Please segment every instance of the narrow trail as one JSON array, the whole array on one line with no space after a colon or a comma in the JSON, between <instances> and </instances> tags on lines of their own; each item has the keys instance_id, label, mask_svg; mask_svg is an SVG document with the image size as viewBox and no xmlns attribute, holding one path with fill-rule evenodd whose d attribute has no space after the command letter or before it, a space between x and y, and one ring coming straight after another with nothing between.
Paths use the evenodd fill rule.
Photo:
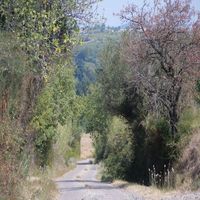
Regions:
<instances>
[{"instance_id":1,"label":"narrow trail","mask_svg":"<svg viewBox=\"0 0 200 200\"><path fill-rule=\"evenodd\" d=\"M59 196L59 200L142 200L142 198L140 198L133 194L131 194L122 189L113 186L112 184L100 182L96 177L97 175L97 165L91 164L90 165L90 160L85 160L78 163L76 168L62 177L56 180L60 195Z\"/></svg>"}]
</instances>

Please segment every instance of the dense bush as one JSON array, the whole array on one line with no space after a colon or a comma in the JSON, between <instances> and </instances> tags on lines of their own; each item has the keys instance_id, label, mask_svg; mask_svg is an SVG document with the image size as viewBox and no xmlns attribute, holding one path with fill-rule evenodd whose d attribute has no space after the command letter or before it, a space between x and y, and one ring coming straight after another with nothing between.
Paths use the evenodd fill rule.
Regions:
<instances>
[{"instance_id":1,"label":"dense bush","mask_svg":"<svg viewBox=\"0 0 200 200\"><path fill-rule=\"evenodd\" d=\"M200 175L199 162L200 148L199 143L200 139L199 135L200 123L200 109L199 105L200 101L199 102L200 86L200 81L197 81L196 85L195 98L197 104L192 105L183 112L178 126L181 137L179 143L180 155L176 164L177 181L177 185L179 186L183 186L184 188L195 189L195 190L200 188L200 178L199 173Z\"/></svg>"},{"instance_id":2,"label":"dense bush","mask_svg":"<svg viewBox=\"0 0 200 200\"><path fill-rule=\"evenodd\" d=\"M59 124L56 130L56 134L54 140L55 140L52 146L53 150L52 149L52 154L50 155L51 165L51 174L56 177L63 174L68 166L75 165L76 161L79 157L80 153L80 134L79 130L76 129L77 124L76 123L72 123L72 120L67 120L65 124L66 125L63 125Z\"/></svg>"},{"instance_id":3,"label":"dense bush","mask_svg":"<svg viewBox=\"0 0 200 200\"><path fill-rule=\"evenodd\" d=\"M30 67L27 62L27 57L19 46L19 41L16 40L13 34L2 31L0 34L0 194L1 198L11 200L9 199L14 199L21 198L20 192L21 186L19 182L27 175L29 166L29 161L30 159L26 150L29 139L32 137L31 132L28 137L20 124L21 113L23 106L22 102L23 94L21 90L23 85L23 81L26 74Z\"/></svg>"},{"instance_id":4,"label":"dense bush","mask_svg":"<svg viewBox=\"0 0 200 200\"><path fill-rule=\"evenodd\" d=\"M56 139L57 130L58 124L65 125L66 121L71 119L72 120L74 116L75 105L76 99L75 88L75 84L73 74L74 71L72 67L63 65L65 66L59 66L56 73L51 77L45 88L38 99L36 110L33 118L32 123L33 127L37 130L37 133L35 142L36 150L38 155L39 161L39 165L44 166L51 163L51 161L49 157L53 144Z\"/></svg>"},{"instance_id":5,"label":"dense bush","mask_svg":"<svg viewBox=\"0 0 200 200\"><path fill-rule=\"evenodd\" d=\"M199 129L195 131L193 131L193 134L189 137L185 138L188 140L186 141L185 141L183 150L179 159L177 163L176 170L178 175L177 182L178 185L182 185L187 188L198 189L200 188L200 159L199 161L200 153L200 138Z\"/></svg>"},{"instance_id":6,"label":"dense bush","mask_svg":"<svg viewBox=\"0 0 200 200\"><path fill-rule=\"evenodd\" d=\"M22 129L18 126L16 121L8 121L6 122L1 122L0 127L0 181L0 194L1 198L4 198L8 200L17 199L16 197L17 195L20 199L20 185L19 183L22 178L26 175L27 169L29 166L26 165L26 161L24 155L23 149L24 139L22 135L21 136Z\"/></svg>"},{"instance_id":7,"label":"dense bush","mask_svg":"<svg viewBox=\"0 0 200 200\"><path fill-rule=\"evenodd\" d=\"M165 175L166 169L167 169L171 170L172 166L172 164L178 157L178 152L177 145L171 136L170 131L170 126L167 120L165 119L159 118L161 119L156 119L156 117L151 117L147 119L149 120L148 124L149 123L145 128L146 128L146 133L147 133L145 141L145 153L144 157L146 162L146 167L145 171L154 170L154 174L155 173L160 175L160 180L159 182L160 186L164 184ZM149 180L148 181L150 184Z\"/></svg>"},{"instance_id":8,"label":"dense bush","mask_svg":"<svg viewBox=\"0 0 200 200\"><path fill-rule=\"evenodd\" d=\"M0 134L1 138L0 145L0 198L11 199L28 199L31 194L27 196L21 197L24 189L21 185L21 182L27 182L26 178L28 174L28 164L33 164L32 168L36 168L44 172L39 166L46 167L50 163L51 159L50 155L54 149L52 148L57 139L56 134L58 134L58 125L64 126L68 121L78 121L81 101L76 101L74 69L71 63L72 53L72 48L80 42L78 37L79 29L78 25L89 20L87 16L92 16L93 12L92 5L97 2L84 0L78 3L74 0L64 1L49 1L22 0L10 1L9 0L0 2ZM78 137L73 129L72 135L76 137L68 144L74 149L78 148ZM36 194L29 199L40 199L36 189ZM78 16L70 15L78 12ZM50 199L48 195L43 199ZM41 183L37 187L43 187ZM42 188L39 193L43 192ZM26 168L27 171L22 171Z\"/></svg>"},{"instance_id":9,"label":"dense bush","mask_svg":"<svg viewBox=\"0 0 200 200\"><path fill-rule=\"evenodd\" d=\"M105 169L103 179L106 179L106 177L109 177L113 179L127 179L128 177L127 171L129 171L129 170L134 158L134 141L132 132L130 127L125 119L121 118L114 117L111 122L107 136L108 138L107 145L106 147L107 155L104 161Z\"/></svg>"},{"instance_id":10,"label":"dense bush","mask_svg":"<svg viewBox=\"0 0 200 200\"><path fill-rule=\"evenodd\" d=\"M179 154L178 145L179 135L175 138L171 135L169 122L164 114L162 115L154 112L150 106L151 106L146 95L132 84L130 69L125 63L120 53L120 44L116 42L112 41L105 48L102 53L101 62L101 68L98 75L98 84L88 97L88 108L86 117L90 128L88 131L94 133L94 142L96 149L96 160L98 161L103 160L105 171L103 179L111 179L120 178L148 185L150 184L149 170L153 170L161 176L160 185L164 185L166 168L171 170L173 162L177 159ZM124 128L124 123L125 125L130 128ZM119 116L118 120L114 119ZM134 143L129 143L130 141Z\"/></svg>"},{"instance_id":11,"label":"dense bush","mask_svg":"<svg viewBox=\"0 0 200 200\"><path fill-rule=\"evenodd\" d=\"M200 102L200 81L199 79L196 83L196 89L197 95L196 99L199 104Z\"/></svg>"}]
</instances>

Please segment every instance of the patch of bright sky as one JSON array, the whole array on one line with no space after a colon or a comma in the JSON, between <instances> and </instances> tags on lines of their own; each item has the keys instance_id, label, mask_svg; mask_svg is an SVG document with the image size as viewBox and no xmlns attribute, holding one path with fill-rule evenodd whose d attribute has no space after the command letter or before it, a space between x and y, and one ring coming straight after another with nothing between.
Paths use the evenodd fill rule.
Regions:
<instances>
[{"instance_id":1,"label":"patch of bright sky","mask_svg":"<svg viewBox=\"0 0 200 200\"><path fill-rule=\"evenodd\" d=\"M101 15L103 14L106 19L106 24L110 26L120 26L121 24L121 22L118 16L112 15L115 13L119 13L122 8L129 3L133 3L139 6L142 4L143 0L103 0L99 5L99 11L98 11ZM192 0L194 7L200 11L200 0ZM149 0L151 1L153 0Z\"/></svg>"}]
</instances>

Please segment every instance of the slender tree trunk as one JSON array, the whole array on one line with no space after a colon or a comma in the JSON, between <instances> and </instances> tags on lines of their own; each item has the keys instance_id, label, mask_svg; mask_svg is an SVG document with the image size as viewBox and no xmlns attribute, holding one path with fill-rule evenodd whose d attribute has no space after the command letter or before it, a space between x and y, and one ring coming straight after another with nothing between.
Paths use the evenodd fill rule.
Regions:
<instances>
[{"instance_id":1,"label":"slender tree trunk","mask_svg":"<svg viewBox=\"0 0 200 200\"><path fill-rule=\"evenodd\" d=\"M174 88L173 86L173 91L171 95L172 98L171 99L169 114L169 118L170 122L171 130L172 137L175 137L176 136L178 132L177 127L179 120L178 108L178 104L180 97L182 88L181 83L181 82L177 84L181 85L179 86L178 87L176 82Z\"/></svg>"},{"instance_id":2,"label":"slender tree trunk","mask_svg":"<svg viewBox=\"0 0 200 200\"><path fill-rule=\"evenodd\" d=\"M1 122L4 118L7 111L8 105L8 100L9 94L8 93L8 89L5 89L5 90L2 95L2 100L0 102L0 120Z\"/></svg>"},{"instance_id":3,"label":"slender tree trunk","mask_svg":"<svg viewBox=\"0 0 200 200\"><path fill-rule=\"evenodd\" d=\"M30 75L25 76L23 82L22 89L21 87L22 92L21 107L20 115L19 117L20 125L25 129L31 119L33 114L33 110L37 100L37 98L43 86L43 81L41 77L39 76L35 76L32 74L28 74Z\"/></svg>"},{"instance_id":4,"label":"slender tree trunk","mask_svg":"<svg viewBox=\"0 0 200 200\"><path fill-rule=\"evenodd\" d=\"M170 121L170 125L172 137L175 137L176 136L178 131L177 129L177 125L179 120L178 118L179 118L177 113L177 109L175 105L174 108L173 106L169 112Z\"/></svg>"}]
</instances>

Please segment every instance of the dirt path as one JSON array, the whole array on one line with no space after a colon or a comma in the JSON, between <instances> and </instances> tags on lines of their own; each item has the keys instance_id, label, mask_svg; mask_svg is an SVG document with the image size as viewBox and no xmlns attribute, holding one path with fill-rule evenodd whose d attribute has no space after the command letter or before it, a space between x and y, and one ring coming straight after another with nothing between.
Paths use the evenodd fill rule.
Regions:
<instances>
[{"instance_id":1,"label":"dirt path","mask_svg":"<svg viewBox=\"0 0 200 200\"><path fill-rule=\"evenodd\" d=\"M91 138L90 134L83 134L81 138L80 145L80 150L81 154L80 157L82 160L93 157L94 155L94 151L93 142Z\"/></svg>"},{"instance_id":2,"label":"dirt path","mask_svg":"<svg viewBox=\"0 0 200 200\"><path fill-rule=\"evenodd\" d=\"M123 188L128 192L130 193L134 193L140 196L142 196L144 200L200 200L200 191L193 192L177 190L167 191L169 190L161 190L155 187L149 187L141 185L130 183L123 181L115 181L113 184L116 186Z\"/></svg>"},{"instance_id":3,"label":"dirt path","mask_svg":"<svg viewBox=\"0 0 200 200\"><path fill-rule=\"evenodd\" d=\"M83 134L81 141L81 159L88 159L81 162L77 163L77 167L73 170L66 174L62 177L56 180L57 185L59 190L59 196L58 200L200 200L200 192L191 193L186 191L185 193L176 191L170 192L165 192L152 187L147 187L139 185L127 183L120 182L115 182L114 184L104 183L100 182L97 178L97 170L98 166L90 163L88 158L93 156L94 150L91 139L89 134Z\"/></svg>"},{"instance_id":4,"label":"dirt path","mask_svg":"<svg viewBox=\"0 0 200 200\"><path fill-rule=\"evenodd\" d=\"M79 163L78 164L76 168L62 177L56 180L57 185L60 193L59 200L141 200L143 199L136 196L137 195L125 191L125 190L115 187L111 184L107 183L103 183L96 179L97 173L97 166L93 164L90 164L89 160L86 160Z\"/></svg>"}]
</instances>

